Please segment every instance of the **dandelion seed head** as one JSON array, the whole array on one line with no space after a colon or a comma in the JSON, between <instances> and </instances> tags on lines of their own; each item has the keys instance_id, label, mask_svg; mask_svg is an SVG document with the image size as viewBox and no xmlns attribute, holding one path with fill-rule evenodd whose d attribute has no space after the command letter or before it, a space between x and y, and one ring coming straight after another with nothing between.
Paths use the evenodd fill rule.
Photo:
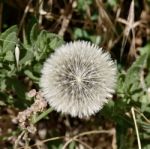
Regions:
<instances>
[{"instance_id":1,"label":"dandelion seed head","mask_svg":"<svg viewBox=\"0 0 150 149\"><path fill-rule=\"evenodd\" d=\"M40 85L43 92L43 95L48 102L56 111L64 113L69 114L74 117L76 116L81 117L89 117L97 112L102 108L104 104L108 102L108 98L111 97L114 90L116 79L116 68L108 53L104 53L101 48L99 48L95 45L89 42L81 41L77 41L75 42L71 42L64 45L56 49L54 54L49 57L44 64L40 81Z\"/></svg>"}]
</instances>

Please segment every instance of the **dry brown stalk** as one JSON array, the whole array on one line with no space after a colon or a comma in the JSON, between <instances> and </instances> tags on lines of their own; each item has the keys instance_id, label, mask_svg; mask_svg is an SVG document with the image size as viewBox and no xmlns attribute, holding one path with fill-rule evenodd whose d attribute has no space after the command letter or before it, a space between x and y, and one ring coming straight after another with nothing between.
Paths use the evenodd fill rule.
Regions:
<instances>
[{"instance_id":1,"label":"dry brown stalk","mask_svg":"<svg viewBox=\"0 0 150 149\"><path fill-rule=\"evenodd\" d=\"M61 19L62 17L62 22L61 27L58 33L58 35L63 36L67 29L69 25L70 21L72 17L72 14L73 10L72 12L72 7L74 0L70 0L69 3L64 10L64 14L63 12Z\"/></svg>"},{"instance_id":2,"label":"dry brown stalk","mask_svg":"<svg viewBox=\"0 0 150 149\"><path fill-rule=\"evenodd\" d=\"M127 19L127 20L120 18L117 19L118 22L125 24L124 35L122 43L121 51L120 56L121 59L122 57L126 43L127 43L127 40L129 36L129 33L132 32L132 37L130 50L129 54L130 52L130 55L133 55L135 52L135 30L134 32L135 27L137 27L140 23L140 21L135 22L134 19L135 15L134 17L134 0L132 0L130 5L129 12Z\"/></svg>"}]
</instances>

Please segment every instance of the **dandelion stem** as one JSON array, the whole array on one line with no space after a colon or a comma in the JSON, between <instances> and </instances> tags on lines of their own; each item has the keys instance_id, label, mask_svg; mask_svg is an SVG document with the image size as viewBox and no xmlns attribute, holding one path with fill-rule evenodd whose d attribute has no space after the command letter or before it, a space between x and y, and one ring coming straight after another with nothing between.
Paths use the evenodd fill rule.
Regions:
<instances>
[{"instance_id":1,"label":"dandelion stem","mask_svg":"<svg viewBox=\"0 0 150 149\"><path fill-rule=\"evenodd\" d=\"M33 118L33 122L31 123L35 124L36 123L46 116L51 112L54 110L51 108L48 109L42 113L34 119Z\"/></svg>"}]
</instances>

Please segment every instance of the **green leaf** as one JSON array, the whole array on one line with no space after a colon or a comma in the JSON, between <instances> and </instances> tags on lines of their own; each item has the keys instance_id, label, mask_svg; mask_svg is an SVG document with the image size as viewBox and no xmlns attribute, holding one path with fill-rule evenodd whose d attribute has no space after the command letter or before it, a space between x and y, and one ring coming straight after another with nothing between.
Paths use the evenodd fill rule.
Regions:
<instances>
[{"instance_id":1,"label":"green leaf","mask_svg":"<svg viewBox=\"0 0 150 149\"><path fill-rule=\"evenodd\" d=\"M45 111L44 111L39 115L35 117L33 115L32 123L34 124L38 122L42 119L46 117L47 115L53 111L53 110L54 109L50 108L48 109Z\"/></svg>"},{"instance_id":2,"label":"green leaf","mask_svg":"<svg viewBox=\"0 0 150 149\"><path fill-rule=\"evenodd\" d=\"M44 30L39 33L41 34L39 34L36 42L34 46L33 44L35 51L34 49L34 54L36 58L37 62L38 61L42 59L47 58L47 57L50 53L51 52L56 48L63 44L64 42L62 38L55 34L47 32L47 31Z\"/></svg>"},{"instance_id":3,"label":"green leaf","mask_svg":"<svg viewBox=\"0 0 150 149\"><path fill-rule=\"evenodd\" d=\"M9 34L13 32L17 34L18 29L16 25L13 26L9 28L4 32L0 35L1 40L2 39L6 39L6 38Z\"/></svg>"},{"instance_id":4,"label":"green leaf","mask_svg":"<svg viewBox=\"0 0 150 149\"><path fill-rule=\"evenodd\" d=\"M49 44L50 49L55 49L62 45L63 43L64 45L64 39L63 41L62 37L60 37L57 35L52 33L48 33L48 37L50 41Z\"/></svg>"},{"instance_id":5,"label":"green leaf","mask_svg":"<svg viewBox=\"0 0 150 149\"><path fill-rule=\"evenodd\" d=\"M1 81L0 86L0 90L3 91L5 90L7 85L6 84L6 80L4 78L0 78L0 83Z\"/></svg>"},{"instance_id":6,"label":"green leaf","mask_svg":"<svg viewBox=\"0 0 150 149\"><path fill-rule=\"evenodd\" d=\"M77 142L73 141L70 143L68 148L71 149L75 149L76 147L76 143Z\"/></svg>"},{"instance_id":7,"label":"green leaf","mask_svg":"<svg viewBox=\"0 0 150 149\"><path fill-rule=\"evenodd\" d=\"M147 83L147 86L150 86L150 73L146 76L145 81L146 85Z\"/></svg>"},{"instance_id":8,"label":"green leaf","mask_svg":"<svg viewBox=\"0 0 150 149\"><path fill-rule=\"evenodd\" d=\"M34 57L33 48L29 46L26 46L25 52L25 56L20 59L19 64L22 65L26 65L31 64L32 61Z\"/></svg>"},{"instance_id":9,"label":"green leaf","mask_svg":"<svg viewBox=\"0 0 150 149\"><path fill-rule=\"evenodd\" d=\"M17 37L15 32L10 33L4 40L3 47L3 52L12 51L14 51L16 43L17 43Z\"/></svg>"},{"instance_id":10,"label":"green leaf","mask_svg":"<svg viewBox=\"0 0 150 149\"><path fill-rule=\"evenodd\" d=\"M26 52L26 56L21 59L20 62L21 63L27 63L24 61L28 60L27 61L31 58L32 58L30 62L33 61L38 61L36 62L42 61L49 56L49 55L54 49L58 47L64 43L63 38L58 36L57 34L46 32L48 31L42 30L41 31L37 28L39 27L35 24L34 24L31 30L29 35L24 37L24 41L23 45L27 51L31 51L30 52ZM26 38L29 36L29 39ZM31 54L32 56L29 55ZM33 58L34 55L34 60Z\"/></svg>"},{"instance_id":11,"label":"green leaf","mask_svg":"<svg viewBox=\"0 0 150 149\"><path fill-rule=\"evenodd\" d=\"M14 55L13 51L8 51L5 56L4 59L4 60L12 62L10 61L14 61Z\"/></svg>"},{"instance_id":12,"label":"green leaf","mask_svg":"<svg viewBox=\"0 0 150 149\"><path fill-rule=\"evenodd\" d=\"M55 145L53 145L49 148L56 149L62 149L63 148L63 144L59 144L58 146L55 142Z\"/></svg>"},{"instance_id":13,"label":"green leaf","mask_svg":"<svg viewBox=\"0 0 150 149\"><path fill-rule=\"evenodd\" d=\"M145 63L147 59L147 54L144 54L142 55L138 58L137 59L128 70L126 75L125 84L125 89L128 93L129 89L131 91L135 90L140 87L141 89L140 82L140 77L142 68L144 68Z\"/></svg>"},{"instance_id":14,"label":"green leaf","mask_svg":"<svg viewBox=\"0 0 150 149\"><path fill-rule=\"evenodd\" d=\"M35 76L34 75L31 71L27 70L25 70L24 73L31 79L35 80L36 81L40 81L38 80L40 79Z\"/></svg>"},{"instance_id":15,"label":"green leaf","mask_svg":"<svg viewBox=\"0 0 150 149\"><path fill-rule=\"evenodd\" d=\"M77 0L77 9L80 11L87 11L85 10L89 7L87 6L92 4L92 0L85 0L87 1L83 0Z\"/></svg>"},{"instance_id":16,"label":"green leaf","mask_svg":"<svg viewBox=\"0 0 150 149\"><path fill-rule=\"evenodd\" d=\"M150 44L148 43L147 45L139 49L141 55L146 54L150 54Z\"/></svg>"},{"instance_id":17,"label":"green leaf","mask_svg":"<svg viewBox=\"0 0 150 149\"><path fill-rule=\"evenodd\" d=\"M34 65L33 68L34 72L39 73L40 73L40 72L42 68L42 64L40 63L38 63Z\"/></svg>"},{"instance_id":18,"label":"green leaf","mask_svg":"<svg viewBox=\"0 0 150 149\"><path fill-rule=\"evenodd\" d=\"M38 30L37 24L34 24L31 30L30 35L30 42L33 43L36 41L39 33L39 28Z\"/></svg>"},{"instance_id":19,"label":"green leaf","mask_svg":"<svg viewBox=\"0 0 150 149\"><path fill-rule=\"evenodd\" d=\"M38 27L38 21L36 17L32 16L30 16L30 19L29 19L25 29L25 34L23 36L23 43L26 45L30 45L34 44L32 43L35 37L36 39L36 36L34 36L36 31L37 32L39 30ZM36 29L37 27L37 31ZM32 35L30 35L31 33Z\"/></svg>"},{"instance_id":20,"label":"green leaf","mask_svg":"<svg viewBox=\"0 0 150 149\"><path fill-rule=\"evenodd\" d=\"M13 26L11 27L4 32L0 35L0 50L1 48L0 55L1 55L0 57L3 57L3 61L14 61L14 56L15 46L17 42L17 26Z\"/></svg>"},{"instance_id":21,"label":"green leaf","mask_svg":"<svg viewBox=\"0 0 150 149\"><path fill-rule=\"evenodd\" d=\"M117 0L107 0L107 3L112 7L118 6L117 5Z\"/></svg>"},{"instance_id":22,"label":"green leaf","mask_svg":"<svg viewBox=\"0 0 150 149\"><path fill-rule=\"evenodd\" d=\"M21 81L16 78L7 78L7 84L9 84L10 88L15 91L15 93L19 98L23 100L24 98L25 100L25 94L26 90L25 87L21 82Z\"/></svg>"}]
</instances>

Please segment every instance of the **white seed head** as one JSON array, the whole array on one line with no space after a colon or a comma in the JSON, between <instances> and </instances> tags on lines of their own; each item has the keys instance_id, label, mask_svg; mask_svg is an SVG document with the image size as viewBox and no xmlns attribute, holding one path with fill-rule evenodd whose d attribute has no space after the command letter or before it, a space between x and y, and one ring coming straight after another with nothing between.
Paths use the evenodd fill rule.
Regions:
<instances>
[{"instance_id":1,"label":"white seed head","mask_svg":"<svg viewBox=\"0 0 150 149\"><path fill-rule=\"evenodd\" d=\"M43 92L43 95L48 102L56 111L64 113L69 114L74 117L77 116L81 118L84 117L88 117L93 114L99 111L108 100L111 96L114 91L116 80L116 68L108 53L104 53L101 48L99 48L95 45L89 42L81 41L74 41L76 42L71 42L64 45L56 49L54 54L49 57L44 64L42 71L42 75L40 81L40 85Z\"/></svg>"}]
</instances>

